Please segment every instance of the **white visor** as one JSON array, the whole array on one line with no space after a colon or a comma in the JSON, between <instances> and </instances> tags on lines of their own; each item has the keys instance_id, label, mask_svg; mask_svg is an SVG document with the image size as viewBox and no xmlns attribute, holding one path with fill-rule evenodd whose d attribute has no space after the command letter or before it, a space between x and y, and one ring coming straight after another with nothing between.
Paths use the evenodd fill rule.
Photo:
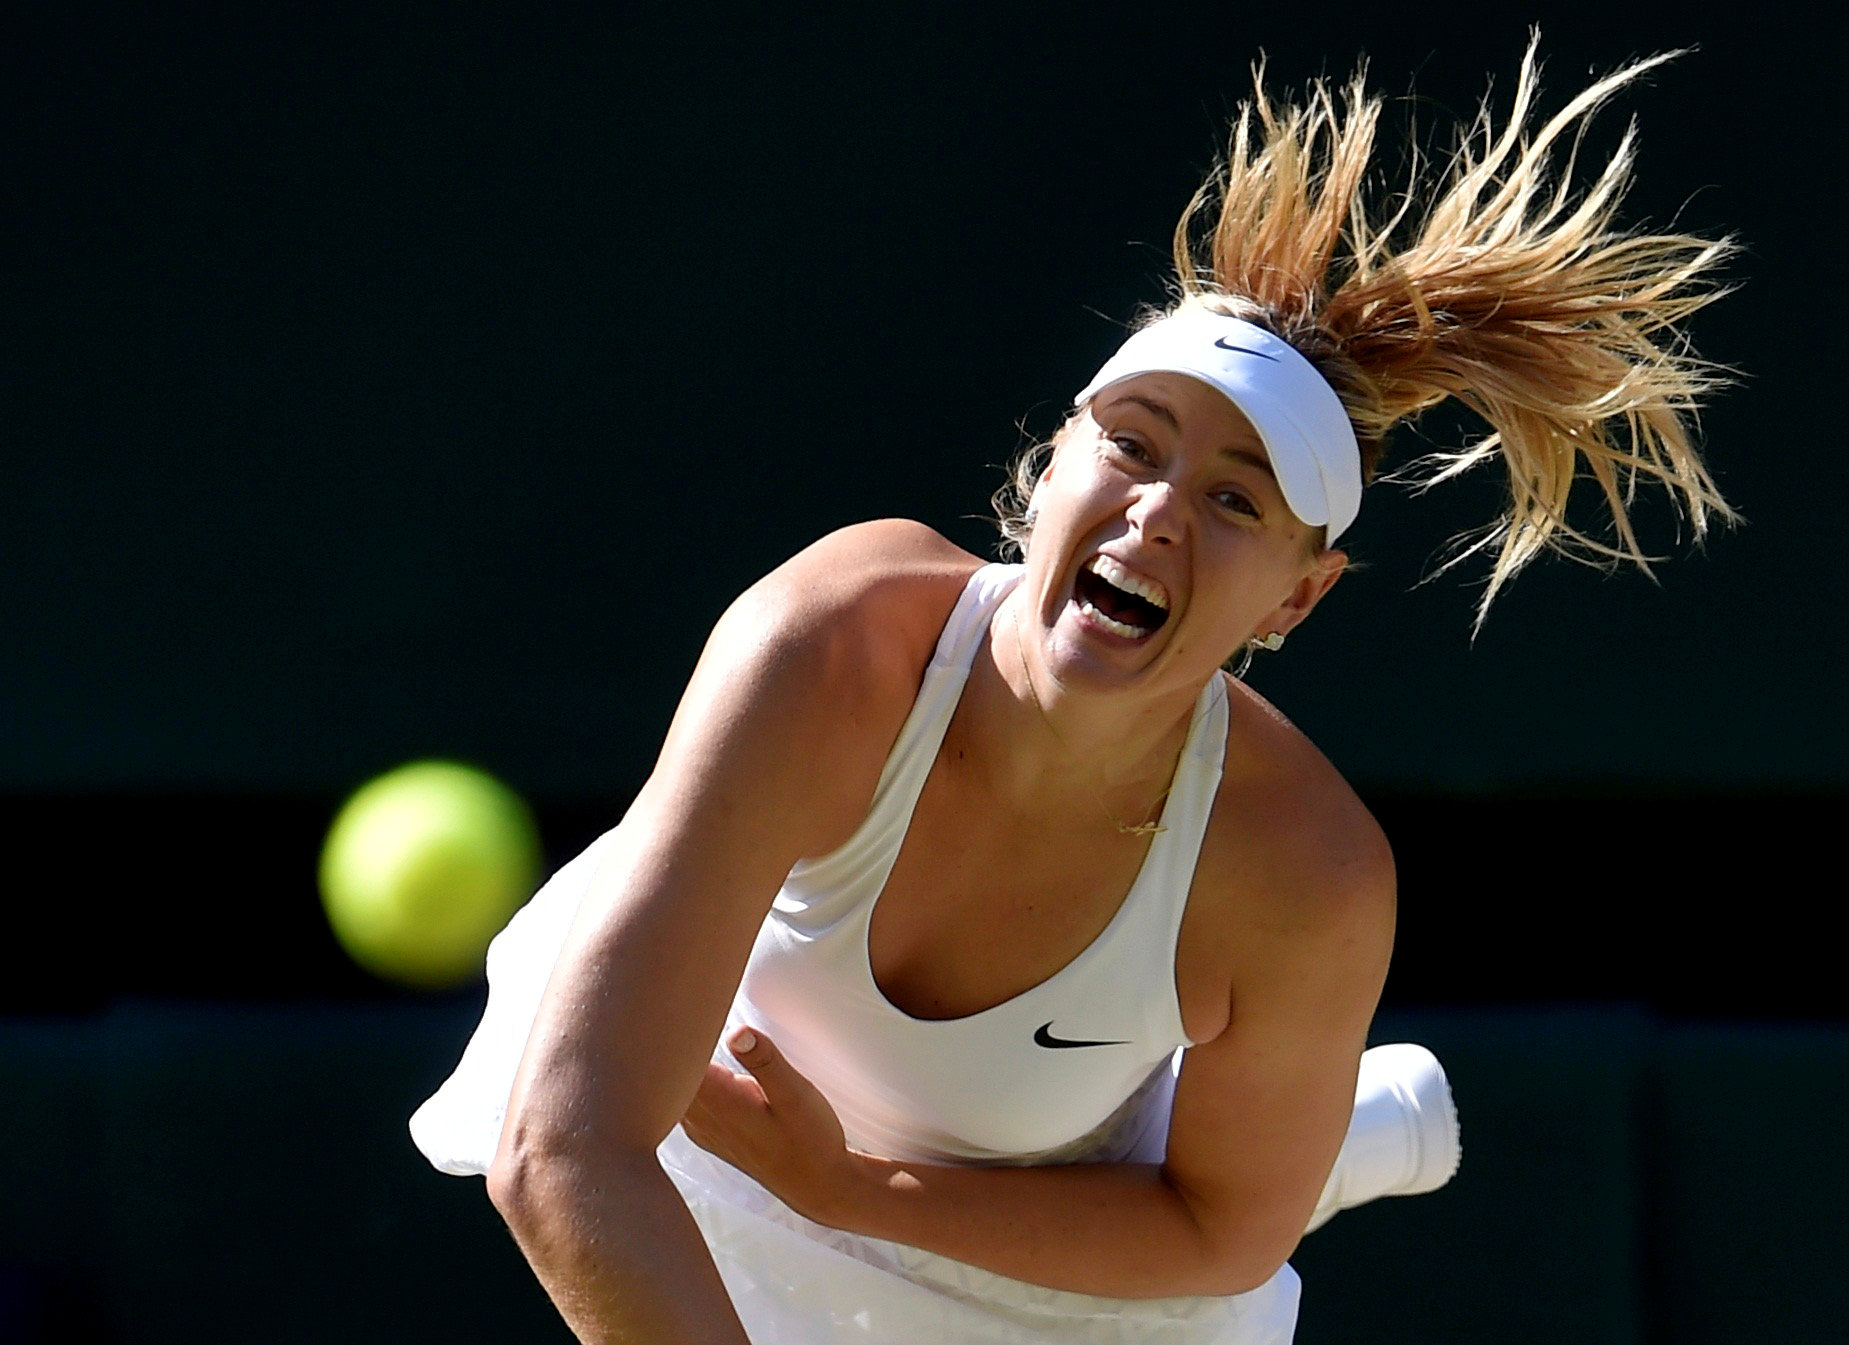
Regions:
<instances>
[{"instance_id":1,"label":"white visor","mask_svg":"<svg viewBox=\"0 0 1849 1345\"><path fill-rule=\"evenodd\" d=\"M1163 372L1187 375L1218 389L1250 421L1263 443L1287 506L1302 522L1326 528L1326 544L1331 544L1357 517L1362 491L1360 456L1352 425L1338 396L1307 359L1283 340L1252 323L1199 308L1185 308L1131 335L1075 399L1081 407L1108 386L1140 374Z\"/></svg>"}]
</instances>

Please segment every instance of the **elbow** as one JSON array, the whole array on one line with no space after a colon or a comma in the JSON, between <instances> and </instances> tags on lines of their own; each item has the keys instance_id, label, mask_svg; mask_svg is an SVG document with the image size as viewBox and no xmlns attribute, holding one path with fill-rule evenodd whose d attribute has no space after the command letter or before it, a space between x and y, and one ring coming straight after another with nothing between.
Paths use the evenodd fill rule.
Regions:
<instances>
[{"instance_id":1,"label":"elbow","mask_svg":"<svg viewBox=\"0 0 1849 1345\"><path fill-rule=\"evenodd\" d=\"M537 1123L537 1117L526 1109L511 1103L506 1113L497 1145L486 1174L486 1188L491 1204L512 1229L533 1212L536 1194L545 1187L542 1170L547 1155L563 1155L566 1151L556 1135Z\"/></svg>"},{"instance_id":2,"label":"elbow","mask_svg":"<svg viewBox=\"0 0 1849 1345\"><path fill-rule=\"evenodd\" d=\"M570 1137L540 1130L510 1116L486 1175L486 1189L491 1204L529 1255L574 1221L574 1205L584 1191L594 1189L593 1170L597 1165L583 1144L573 1142Z\"/></svg>"},{"instance_id":3,"label":"elbow","mask_svg":"<svg viewBox=\"0 0 1849 1345\"><path fill-rule=\"evenodd\" d=\"M1190 1208L1196 1241L1187 1284L1179 1293L1209 1297L1228 1297L1255 1291L1271 1281L1285 1265L1301 1239L1302 1226L1286 1216L1270 1217L1248 1207L1241 1209L1217 1209L1196 1204Z\"/></svg>"},{"instance_id":4,"label":"elbow","mask_svg":"<svg viewBox=\"0 0 1849 1345\"><path fill-rule=\"evenodd\" d=\"M568 1155L543 1151L505 1135L486 1173L486 1191L492 1205L523 1247L530 1245L544 1224L556 1221L559 1195L570 1188L557 1171L561 1161L569 1161Z\"/></svg>"},{"instance_id":5,"label":"elbow","mask_svg":"<svg viewBox=\"0 0 1849 1345\"><path fill-rule=\"evenodd\" d=\"M528 1165L503 1164L498 1156L487 1175L488 1198L522 1254L543 1285L574 1280L573 1270L581 1262L584 1246L582 1213L558 1197L559 1186Z\"/></svg>"},{"instance_id":6,"label":"elbow","mask_svg":"<svg viewBox=\"0 0 1849 1345\"><path fill-rule=\"evenodd\" d=\"M640 1188L662 1176L653 1148L638 1149L598 1144L584 1137L536 1131L510 1122L485 1177L488 1199L530 1259L569 1248L598 1218L626 1207Z\"/></svg>"},{"instance_id":7,"label":"elbow","mask_svg":"<svg viewBox=\"0 0 1849 1345\"><path fill-rule=\"evenodd\" d=\"M561 1097L555 1094L537 1099L515 1095L507 1109L497 1147L485 1174L488 1199L530 1258L569 1246L589 1227L630 1205L642 1190L665 1179L655 1153L660 1140L650 1129L606 1108L600 1116L579 1097Z\"/></svg>"},{"instance_id":8,"label":"elbow","mask_svg":"<svg viewBox=\"0 0 1849 1345\"><path fill-rule=\"evenodd\" d=\"M487 1174L487 1195L519 1249L544 1285L579 1283L594 1272L588 1265L593 1259L601 1213L595 1200L586 1196L590 1190L587 1166L558 1155L507 1154L498 1153Z\"/></svg>"},{"instance_id":9,"label":"elbow","mask_svg":"<svg viewBox=\"0 0 1849 1345\"><path fill-rule=\"evenodd\" d=\"M1186 1296L1225 1297L1249 1293L1269 1283L1286 1264L1289 1256L1296 1249L1294 1240L1289 1246L1280 1246L1275 1240L1244 1237L1217 1241L1204 1249L1187 1286L1179 1291Z\"/></svg>"},{"instance_id":10,"label":"elbow","mask_svg":"<svg viewBox=\"0 0 1849 1345\"><path fill-rule=\"evenodd\" d=\"M509 1155L504 1150L497 1153L486 1174L486 1189L491 1204L510 1228L514 1228L529 1215L534 1184L532 1169L523 1159Z\"/></svg>"},{"instance_id":11,"label":"elbow","mask_svg":"<svg viewBox=\"0 0 1849 1345\"><path fill-rule=\"evenodd\" d=\"M1160 1270L1132 1288L1113 1290L1122 1296L1132 1298L1218 1298L1238 1296L1261 1288L1272 1280L1287 1262L1288 1253L1281 1255L1246 1247L1202 1246L1191 1258L1169 1261Z\"/></svg>"},{"instance_id":12,"label":"elbow","mask_svg":"<svg viewBox=\"0 0 1849 1345\"><path fill-rule=\"evenodd\" d=\"M1225 1253L1215 1259L1206 1276L1210 1286L1203 1291L1208 1296L1233 1296L1252 1292L1270 1282L1286 1264L1294 1245L1280 1253L1273 1248L1238 1248Z\"/></svg>"}]
</instances>

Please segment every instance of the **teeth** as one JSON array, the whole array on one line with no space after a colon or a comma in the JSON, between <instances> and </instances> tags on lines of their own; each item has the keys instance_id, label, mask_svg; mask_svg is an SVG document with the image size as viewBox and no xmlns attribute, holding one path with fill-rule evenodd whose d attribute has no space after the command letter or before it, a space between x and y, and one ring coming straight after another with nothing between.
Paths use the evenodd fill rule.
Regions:
<instances>
[{"instance_id":1,"label":"teeth","mask_svg":"<svg viewBox=\"0 0 1849 1345\"><path fill-rule=\"evenodd\" d=\"M1089 602L1081 601L1079 605L1081 611L1089 618L1111 633L1130 639L1138 639L1150 633L1148 629L1124 623L1108 615Z\"/></svg>"},{"instance_id":2,"label":"teeth","mask_svg":"<svg viewBox=\"0 0 1849 1345\"><path fill-rule=\"evenodd\" d=\"M1132 572L1108 555L1100 554L1090 560L1085 568L1115 587L1138 597L1165 611L1169 608L1168 596L1161 586Z\"/></svg>"}]
</instances>

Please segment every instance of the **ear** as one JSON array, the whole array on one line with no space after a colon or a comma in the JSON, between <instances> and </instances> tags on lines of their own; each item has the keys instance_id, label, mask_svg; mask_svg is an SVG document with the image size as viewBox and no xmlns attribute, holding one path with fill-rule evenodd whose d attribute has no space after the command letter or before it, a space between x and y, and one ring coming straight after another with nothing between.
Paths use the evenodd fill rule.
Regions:
<instances>
[{"instance_id":1,"label":"ear","mask_svg":"<svg viewBox=\"0 0 1849 1345\"><path fill-rule=\"evenodd\" d=\"M1051 468L1050 464L1038 477L1026 503L1024 514L1025 519L1030 522L1037 517L1038 506L1041 490L1050 476Z\"/></svg>"},{"instance_id":2,"label":"ear","mask_svg":"<svg viewBox=\"0 0 1849 1345\"><path fill-rule=\"evenodd\" d=\"M1025 507L1025 517L1030 523L1037 516L1038 506L1041 491L1053 474L1054 464L1059 452L1059 445L1056 441L1052 452L1048 454L1046 463L1036 478Z\"/></svg>"},{"instance_id":3,"label":"ear","mask_svg":"<svg viewBox=\"0 0 1849 1345\"><path fill-rule=\"evenodd\" d=\"M1073 436L1074 430L1083 420L1088 419L1088 413L1077 413L1068 417L1053 436L1045 462L1036 479L1025 508L1025 516L1030 522L1037 515L1037 503L1041 490L1052 477L1058 460Z\"/></svg>"},{"instance_id":4,"label":"ear","mask_svg":"<svg viewBox=\"0 0 1849 1345\"><path fill-rule=\"evenodd\" d=\"M1299 579L1285 599L1260 624L1255 634L1260 637L1272 633L1287 634L1305 619L1345 572L1348 561L1346 553L1339 550L1325 549L1319 553L1308 572Z\"/></svg>"}]
</instances>

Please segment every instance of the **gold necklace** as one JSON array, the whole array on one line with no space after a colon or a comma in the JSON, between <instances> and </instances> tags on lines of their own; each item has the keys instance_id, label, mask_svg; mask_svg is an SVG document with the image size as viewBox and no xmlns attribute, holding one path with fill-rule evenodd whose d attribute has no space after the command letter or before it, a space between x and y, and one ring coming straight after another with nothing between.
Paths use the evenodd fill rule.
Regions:
<instances>
[{"instance_id":1,"label":"gold necklace","mask_svg":"<svg viewBox=\"0 0 1849 1345\"><path fill-rule=\"evenodd\" d=\"M1062 747L1069 750L1069 746L1048 715L1039 697L1025 658L1024 644L1016 611L1010 613L1017 644L1017 655L1030 696L1044 724ZM1087 780L1087 787L1106 816L1121 834L1139 837L1152 837L1166 832L1166 827L1157 820L1132 825L1123 821L1115 815L1105 803L1101 793ZM1159 810L1172 790L1173 779L1151 807Z\"/></svg>"}]
</instances>

